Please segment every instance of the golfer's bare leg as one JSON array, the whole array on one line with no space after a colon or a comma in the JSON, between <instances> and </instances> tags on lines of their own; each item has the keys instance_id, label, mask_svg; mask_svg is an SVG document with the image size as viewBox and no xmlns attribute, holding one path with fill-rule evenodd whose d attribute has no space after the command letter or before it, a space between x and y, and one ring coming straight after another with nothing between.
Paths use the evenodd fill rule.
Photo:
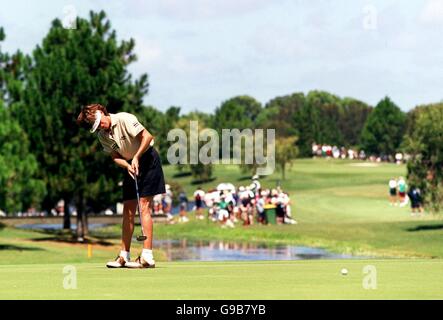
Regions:
<instances>
[{"instance_id":1,"label":"golfer's bare leg","mask_svg":"<svg viewBox=\"0 0 443 320\"><path fill-rule=\"evenodd\" d=\"M153 199L153 196L143 197L140 198L140 202L142 217L142 223L144 235L148 238L144 241L143 246L144 249L148 249L152 250L153 232L153 223L151 214L152 208L151 210L151 206Z\"/></svg>"},{"instance_id":2,"label":"golfer's bare leg","mask_svg":"<svg viewBox=\"0 0 443 320\"><path fill-rule=\"evenodd\" d=\"M126 251L130 251L131 242L134 230L134 219L136 211L137 204L137 200L129 200L124 202L123 216L122 235L122 250Z\"/></svg>"}]
</instances>

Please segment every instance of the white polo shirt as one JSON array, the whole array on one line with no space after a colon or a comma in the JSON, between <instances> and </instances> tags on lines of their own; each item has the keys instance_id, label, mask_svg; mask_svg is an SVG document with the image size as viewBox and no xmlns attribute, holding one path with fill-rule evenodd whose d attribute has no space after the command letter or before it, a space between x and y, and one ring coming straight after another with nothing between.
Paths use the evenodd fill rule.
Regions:
<instances>
[{"instance_id":1,"label":"white polo shirt","mask_svg":"<svg viewBox=\"0 0 443 320\"><path fill-rule=\"evenodd\" d=\"M122 112L115 114L110 114L111 122L111 126L109 131L104 130L100 130L98 134L99 140L104 149L104 152L109 153L113 151L118 152L121 156L127 160L131 160L137 152L140 146L141 140L136 138L137 135L145 129L135 116L129 113ZM150 146L154 146L154 140L151 140Z\"/></svg>"}]
</instances>

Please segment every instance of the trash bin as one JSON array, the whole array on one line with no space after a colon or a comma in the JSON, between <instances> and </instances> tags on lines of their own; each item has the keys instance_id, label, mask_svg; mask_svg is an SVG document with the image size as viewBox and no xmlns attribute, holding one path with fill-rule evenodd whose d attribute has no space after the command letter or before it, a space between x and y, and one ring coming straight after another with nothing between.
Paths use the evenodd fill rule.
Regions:
<instances>
[{"instance_id":1,"label":"trash bin","mask_svg":"<svg viewBox=\"0 0 443 320\"><path fill-rule=\"evenodd\" d=\"M276 217L276 206L271 204L268 204L264 206L266 220L268 224L277 224Z\"/></svg>"}]
</instances>

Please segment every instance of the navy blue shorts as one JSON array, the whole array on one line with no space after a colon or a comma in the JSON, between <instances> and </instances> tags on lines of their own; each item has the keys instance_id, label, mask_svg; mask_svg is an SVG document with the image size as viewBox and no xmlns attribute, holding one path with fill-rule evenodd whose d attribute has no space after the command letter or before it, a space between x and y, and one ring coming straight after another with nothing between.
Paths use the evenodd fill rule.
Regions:
<instances>
[{"instance_id":1,"label":"navy blue shorts","mask_svg":"<svg viewBox=\"0 0 443 320\"><path fill-rule=\"evenodd\" d=\"M137 178L140 197L153 196L160 194L166 193L164 176L160 158L158 152L151 146L141 157L139 161L139 174ZM123 184L123 201L132 200L137 199L135 183L134 179L129 174L126 169Z\"/></svg>"}]
</instances>

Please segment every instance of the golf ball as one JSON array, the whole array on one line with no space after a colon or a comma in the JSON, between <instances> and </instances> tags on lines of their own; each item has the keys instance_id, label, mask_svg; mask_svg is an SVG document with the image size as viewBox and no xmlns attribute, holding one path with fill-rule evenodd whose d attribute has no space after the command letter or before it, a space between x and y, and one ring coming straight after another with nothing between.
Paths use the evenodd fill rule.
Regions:
<instances>
[{"instance_id":1,"label":"golf ball","mask_svg":"<svg viewBox=\"0 0 443 320\"><path fill-rule=\"evenodd\" d=\"M343 275L347 275L348 274L348 270L345 268L344 267L341 271L342 276Z\"/></svg>"}]
</instances>

